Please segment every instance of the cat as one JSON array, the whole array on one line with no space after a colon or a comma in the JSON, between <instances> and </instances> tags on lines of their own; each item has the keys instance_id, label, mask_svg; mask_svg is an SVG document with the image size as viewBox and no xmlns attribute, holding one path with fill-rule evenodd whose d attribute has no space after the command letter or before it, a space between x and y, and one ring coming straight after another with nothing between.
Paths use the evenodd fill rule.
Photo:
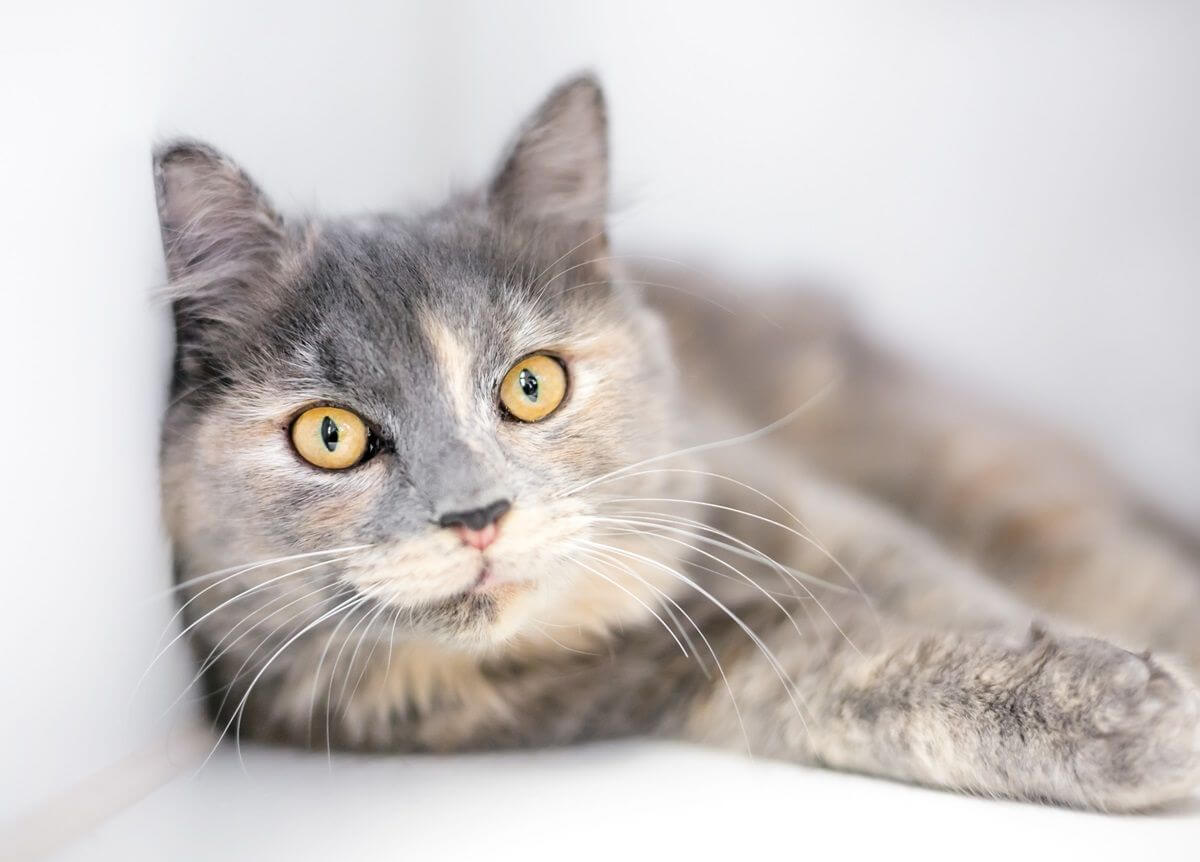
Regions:
<instances>
[{"instance_id":1,"label":"cat","mask_svg":"<svg viewBox=\"0 0 1200 862\"><path fill-rule=\"evenodd\" d=\"M966 792L1114 811L1142 810L1188 795L1200 780L1200 697L1190 675L1200 667L1200 554L1194 541L1062 440L973 403L863 339L833 302L800 294L723 293L700 277L640 270L611 250L605 231L609 178L605 99L594 77L566 80L526 120L489 184L414 216L284 219L233 161L202 142L176 140L155 151L154 170L176 338L172 394L162 436L162 491L187 637L218 733L306 747L440 752L515 746L549 746L633 734L669 737Z\"/></svg>"}]
</instances>

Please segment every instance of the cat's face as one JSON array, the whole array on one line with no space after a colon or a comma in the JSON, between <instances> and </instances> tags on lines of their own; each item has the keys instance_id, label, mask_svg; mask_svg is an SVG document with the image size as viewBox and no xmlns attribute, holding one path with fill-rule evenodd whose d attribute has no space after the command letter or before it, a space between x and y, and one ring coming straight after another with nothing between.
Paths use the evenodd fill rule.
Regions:
<instances>
[{"instance_id":1,"label":"cat's face","mask_svg":"<svg viewBox=\"0 0 1200 862\"><path fill-rule=\"evenodd\" d=\"M243 617L293 630L332 623L340 606L375 610L371 621L408 634L473 646L494 644L595 598L586 543L612 487L592 480L668 449L674 381L658 322L617 282L603 236L606 175L603 106L594 83L582 80L557 90L530 122L490 189L413 220L386 218L285 223L239 170L208 147L182 143L159 153L156 173L177 321L177 379L164 437L164 497L182 580L234 567L187 589L218 638ZM660 476L624 481L621 494L652 490ZM299 554L312 554L239 572L236 567Z\"/></svg>"}]
</instances>

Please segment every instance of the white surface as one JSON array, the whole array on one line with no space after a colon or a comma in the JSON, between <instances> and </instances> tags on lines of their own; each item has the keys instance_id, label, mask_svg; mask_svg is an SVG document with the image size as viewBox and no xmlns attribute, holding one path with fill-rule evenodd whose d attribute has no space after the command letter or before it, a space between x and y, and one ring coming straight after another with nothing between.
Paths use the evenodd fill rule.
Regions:
<instances>
[{"instance_id":1,"label":"white surface","mask_svg":"<svg viewBox=\"0 0 1200 862\"><path fill-rule=\"evenodd\" d=\"M148 744L163 731L158 715L186 681L184 656L171 655L130 702L169 608L154 596L170 581L155 494L156 437L169 355L165 314L146 299L162 272L147 158L154 137L182 132L208 138L243 161L284 208L362 209L436 199L449 185L479 180L516 121L562 73L593 66L607 82L612 110L619 247L688 257L736 272L817 272L845 285L874 325L893 339L1083 434L1194 522L1200 519L1200 242L1200 5L1180 3L950 3L724 4L564 3L134 2L123 4L9 4L0 11L0 168L4 175L0 254L7 311L0 318L9 449L0 504L6 585L0 615L5 691L0 817L16 813ZM752 822L780 822L791 803L781 785L796 789L796 830L820 828L886 843L886 823L944 828L946 843L1036 840L1047 823L1101 836L1186 828L983 805L832 776L724 766L684 753L625 748L619 771L595 753L459 762L413 768L436 790L415 828L451 823L462 841L487 839L478 813L510 812L509 829L539 834L537 794L560 782L587 787L595 769L611 805L641 799L667 834L705 818L673 800L718 796L729 781L746 813L737 830L753 841ZM146 806L175 806L197 826L188 842L229 840L224 856L240 856L235 834L204 830L236 802L248 836L256 815L290 819L225 768L188 792L178 785ZM349 833L355 775L392 775L393 764L345 768L336 790L279 764L263 763L263 782L296 802L290 828ZM454 787L492 779L503 771L504 797L455 819ZM632 840L618 817L602 822L596 842ZM379 816L376 841L392 840L393 820ZM126 840L150 840L131 825Z\"/></svg>"},{"instance_id":2,"label":"white surface","mask_svg":"<svg viewBox=\"0 0 1200 862\"><path fill-rule=\"evenodd\" d=\"M1008 860L1195 860L1200 852L1200 800L1155 817L1116 817L958 796L857 776L825 772L663 743L594 744L573 750L445 757L336 758L330 767L324 756L248 750L244 773L232 749L221 752L198 777L183 777L135 809L111 821L67 856L78 860L357 859L603 860L608 859Z\"/></svg>"}]
</instances>

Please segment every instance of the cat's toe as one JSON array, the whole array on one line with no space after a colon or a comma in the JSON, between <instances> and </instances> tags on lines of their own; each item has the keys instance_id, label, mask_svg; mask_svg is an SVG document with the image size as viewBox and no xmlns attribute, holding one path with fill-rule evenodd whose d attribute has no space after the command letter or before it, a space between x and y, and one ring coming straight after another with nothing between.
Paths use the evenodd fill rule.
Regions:
<instances>
[{"instance_id":1,"label":"cat's toe","mask_svg":"<svg viewBox=\"0 0 1200 862\"><path fill-rule=\"evenodd\" d=\"M1200 785L1200 694L1186 675L1161 658L1134 654L1098 641L1082 641L1065 652L1075 654L1075 676L1067 691L1080 710L1071 762L1089 804L1111 810L1140 810L1181 798Z\"/></svg>"}]
</instances>

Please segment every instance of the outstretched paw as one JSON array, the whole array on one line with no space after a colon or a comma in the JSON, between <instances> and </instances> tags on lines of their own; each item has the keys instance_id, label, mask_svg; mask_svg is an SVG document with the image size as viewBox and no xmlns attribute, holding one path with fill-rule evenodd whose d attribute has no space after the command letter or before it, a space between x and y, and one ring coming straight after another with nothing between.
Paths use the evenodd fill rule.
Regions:
<instances>
[{"instance_id":1,"label":"outstretched paw","mask_svg":"<svg viewBox=\"0 0 1200 862\"><path fill-rule=\"evenodd\" d=\"M1044 643L1045 656L1035 681L1042 717L1053 732L1062 762L1073 772L1079 786L1079 803L1110 810L1139 810L1183 797L1200 785L1200 694L1186 675L1159 658L1131 653L1106 642L1085 638L1064 638Z\"/></svg>"}]
</instances>

